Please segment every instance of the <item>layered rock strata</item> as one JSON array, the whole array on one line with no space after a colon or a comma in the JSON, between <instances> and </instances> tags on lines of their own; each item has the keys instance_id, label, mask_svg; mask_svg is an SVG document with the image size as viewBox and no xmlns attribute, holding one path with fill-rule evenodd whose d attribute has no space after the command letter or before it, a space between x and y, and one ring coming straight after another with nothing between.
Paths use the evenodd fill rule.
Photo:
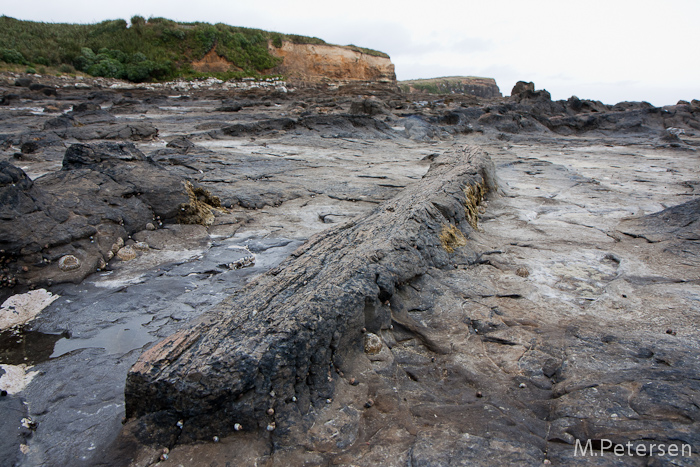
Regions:
<instances>
[{"instance_id":1,"label":"layered rock strata","mask_svg":"<svg viewBox=\"0 0 700 467\"><path fill-rule=\"evenodd\" d=\"M183 420L182 435L186 438L201 438L235 431L238 425L248 430L276 428L276 436L284 436L304 424L304 418L313 406L324 404L333 397L334 387L331 370L344 367L352 355L363 351L363 332L379 334L397 322L436 352L445 353L444 345L433 338L430 331L388 305L399 285L425 274L429 269L453 266L453 247L462 245L472 230L469 213L481 199L480 194L495 189L493 163L477 149L469 148L437 158L423 179L381 205L370 214L314 236L285 262L221 303L190 328L177 332L145 352L129 373L125 389L127 417L140 417L169 424L174 437L178 430L175 422Z\"/></svg>"},{"instance_id":2,"label":"layered rock strata","mask_svg":"<svg viewBox=\"0 0 700 467\"><path fill-rule=\"evenodd\" d=\"M284 41L279 49L271 44L269 49L272 54L279 57L284 61L271 72L282 74L295 81L308 81L312 82L324 80L345 81L372 81L394 83L396 79L394 67L389 57L385 56L372 55L347 47L330 45L308 44L296 44Z\"/></svg>"}]
</instances>

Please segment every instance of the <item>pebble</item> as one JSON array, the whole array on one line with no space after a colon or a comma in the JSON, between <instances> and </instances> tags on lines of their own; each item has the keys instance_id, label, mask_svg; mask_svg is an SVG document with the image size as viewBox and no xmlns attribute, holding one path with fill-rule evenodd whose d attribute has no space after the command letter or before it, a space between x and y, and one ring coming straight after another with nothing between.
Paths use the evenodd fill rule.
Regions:
<instances>
[{"instance_id":1,"label":"pebble","mask_svg":"<svg viewBox=\"0 0 700 467\"><path fill-rule=\"evenodd\" d=\"M237 423L235 423L234 426L234 430L237 431L241 431L243 428L241 424Z\"/></svg>"},{"instance_id":2,"label":"pebble","mask_svg":"<svg viewBox=\"0 0 700 467\"><path fill-rule=\"evenodd\" d=\"M519 388L525 388L527 387L525 383L520 383L519 386Z\"/></svg>"},{"instance_id":3,"label":"pebble","mask_svg":"<svg viewBox=\"0 0 700 467\"><path fill-rule=\"evenodd\" d=\"M267 425L266 430L267 428L267 431L271 432L275 430L276 426L275 422L271 422L271 423Z\"/></svg>"},{"instance_id":4,"label":"pebble","mask_svg":"<svg viewBox=\"0 0 700 467\"><path fill-rule=\"evenodd\" d=\"M271 416L274 415L275 412L273 408L269 408L267 411L267 414Z\"/></svg>"},{"instance_id":5,"label":"pebble","mask_svg":"<svg viewBox=\"0 0 700 467\"><path fill-rule=\"evenodd\" d=\"M213 442L217 443L219 442L219 438L218 436L214 436L213 438Z\"/></svg>"},{"instance_id":6,"label":"pebble","mask_svg":"<svg viewBox=\"0 0 700 467\"><path fill-rule=\"evenodd\" d=\"M516 275L517 275L524 278L529 276L530 274L529 270L527 268L523 267L519 267L516 271Z\"/></svg>"}]
</instances>

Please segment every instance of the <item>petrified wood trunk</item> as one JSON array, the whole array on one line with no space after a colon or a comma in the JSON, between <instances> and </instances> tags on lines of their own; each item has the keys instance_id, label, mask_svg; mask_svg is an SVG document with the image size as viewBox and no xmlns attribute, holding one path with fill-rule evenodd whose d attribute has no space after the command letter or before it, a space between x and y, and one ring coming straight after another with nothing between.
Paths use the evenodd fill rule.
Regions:
<instances>
[{"instance_id":1,"label":"petrified wood trunk","mask_svg":"<svg viewBox=\"0 0 700 467\"><path fill-rule=\"evenodd\" d=\"M492 161L475 147L439 155L422 180L412 185L368 215L315 235L285 261L216 306L189 328L178 332L157 344L143 354L128 375L125 391L127 417L168 425L175 431L177 421L183 420L186 439L225 434L241 427L246 430L263 428L275 421L278 435L305 416L312 405L332 397L334 387L329 370L340 365L351 349L362 349L364 331L377 333L391 325L392 319L409 329L420 332L419 326L394 315L386 304L398 285L423 274L431 267L452 267L455 247L464 245L474 223L475 208L485 193L495 188ZM424 342L439 351L439 347L424 334Z\"/></svg>"}]
</instances>

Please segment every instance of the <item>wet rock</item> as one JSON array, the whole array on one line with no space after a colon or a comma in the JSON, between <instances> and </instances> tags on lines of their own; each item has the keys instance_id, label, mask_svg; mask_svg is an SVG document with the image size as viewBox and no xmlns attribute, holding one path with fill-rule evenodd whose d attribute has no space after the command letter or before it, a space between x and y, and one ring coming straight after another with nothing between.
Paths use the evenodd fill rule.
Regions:
<instances>
[{"instance_id":1,"label":"wet rock","mask_svg":"<svg viewBox=\"0 0 700 467\"><path fill-rule=\"evenodd\" d=\"M8 466L19 465L25 456L21 450L21 446L26 446L32 434L31 430L22 426L20 421L27 416L28 409L22 398L18 396L6 396L0 398L0 416L4 420L0 427L0 451L3 456L3 464Z\"/></svg>"}]
</instances>

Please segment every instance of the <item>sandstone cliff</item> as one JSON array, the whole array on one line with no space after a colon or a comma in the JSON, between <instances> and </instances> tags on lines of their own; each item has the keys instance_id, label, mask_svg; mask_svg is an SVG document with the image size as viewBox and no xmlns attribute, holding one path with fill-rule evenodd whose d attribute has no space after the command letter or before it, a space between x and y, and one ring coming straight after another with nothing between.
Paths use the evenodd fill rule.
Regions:
<instances>
[{"instance_id":1,"label":"sandstone cliff","mask_svg":"<svg viewBox=\"0 0 700 467\"><path fill-rule=\"evenodd\" d=\"M270 53L283 59L282 63L270 71L285 75L292 80L315 82L327 79L334 80L396 82L394 66L389 57L367 54L346 46L310 44L297 44L285 41L281 47L269 46Z\"/></svg>"}]
</instances>

